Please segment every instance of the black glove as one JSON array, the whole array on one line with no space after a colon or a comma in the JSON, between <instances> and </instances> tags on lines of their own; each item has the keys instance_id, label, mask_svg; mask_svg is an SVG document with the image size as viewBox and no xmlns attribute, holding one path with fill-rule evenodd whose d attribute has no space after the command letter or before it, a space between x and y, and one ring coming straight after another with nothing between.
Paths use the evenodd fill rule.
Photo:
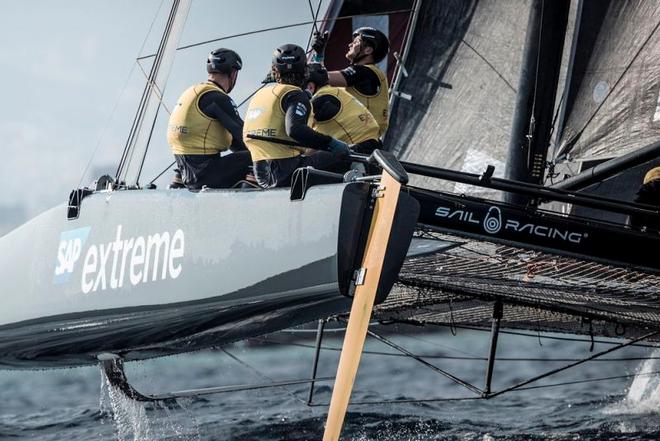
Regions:
<instances>
[{"instance_id":1,"label":"black glove","mask_svg":"<svg viewBox=\"0 0 660 441\"><path fill-rule=\"evenodd\" d=\"M315 31L311 46L314 51L319 55L323 55L328 41L329 33L328 31L324 31L322 35L319 31Z\"/></svg>"},{"instance_id":2,"label":"black glove","mask_svg":"<svg viewBox=\"0 0 660 441\"><path fill-rule=\"evenodd\" d=\"M351 152L349 145L341 141L332 137L328 145L328 150L334 155L342 157L348 156Z\"/></svg>"}]
</instances>

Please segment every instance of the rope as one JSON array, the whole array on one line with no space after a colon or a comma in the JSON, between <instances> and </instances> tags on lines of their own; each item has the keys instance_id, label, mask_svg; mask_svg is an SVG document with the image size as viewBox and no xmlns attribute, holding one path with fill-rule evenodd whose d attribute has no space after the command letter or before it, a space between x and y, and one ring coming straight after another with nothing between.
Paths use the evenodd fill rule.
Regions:
<instances>
[{"instance_id":1,"label":"rope","mask_svg":"<svg viewBox=\"0 0 660 441\"><path fill-rule=\"evenodd\" d=\"M163 93L160 89L156 83L150 80L148 75L145 71L142 65L139 60L135 60L141 72L147 81L152 87L152 89L155 93L160 105L164 108L169 115L171 115L171 112L165 103L163 97Z\"/></svg>"},{"instance_id":2,"label":"rope","mask_svg":"<svg viewBox=\"0 0 660 441\"><path fill-rule=\"evenodd\" d=\"M498 362L572 362L581 360L581 358L541 358L519 357L498 357L494 360ZM453 356L430 354L418 354L417 357L428 359L440 359L464 361L476 361L480 362L487 361L488 357L468 356ZM317 347L310 344L291 342L278 341L265 338L255 338L252 340L264 343L268 343L277 345L298 347L310 349L314 349ZM660 357L622 357L618 358L612 358L594 359L593 362L624 362L637 361L660 360ZM406 358L408 356L404 354L378 351L365 351L361 354L370 355ZM321 350L340 352L341 348L330 346L321 346Z\"/></svg>"},{"instance_id":3,"label":"rope","mask_svg":"<svg viewBox=\"0 0 660 441\"><path fill-rule=\"evenodd\" d=\"M577 380L555 383L545 385L541 385L522 387L512 391L517 391L537 389L555 387L578 384L613 380L620 379L625 379L643 376L659 375L660 371L655 371L653 372L615 376L596 378L591 379Z\"/></svg>"},{"instance_id":4,"label":"rope","mask_svg":"<svg viewBox=\"0 0 660 441\"><path fill-rule=\"evenodd\" d=\"M152 184L174 165L176 162L177 161L173 161L154 178L150 181L148 185L150 185Z\"/></svg>"},{"instance_id":5,"label":"rope","mask_svg":"<svg viewBox=\"0 0 660 441\"><path fill-rule=\"evenodd\" d=\"M220 348L223 352L235 361L243 366L247 368L259 376L268 380L274 383L275 381L273 378L265 374L246 362L240 359L236 356L231 353L224 348ZM291 396L295 399L303 403L303 404L307 404L306 400L304 400L299 397L294 393L284 386L279 386L283 389Z\"/></svg>"},{"instance_id":6,"label":"rope","mask_svg":"<svg viewBox=\"0 0 660 441\"><path fill-rule=\"evenodd\" d=\"M311 12L313 21L313 25L309 35L308 40L306 47L306 52L310 52L310 46L312 38L315 32L319 32L317 24L317 18L320 11L321 3L322 5L322 0L319 0L316 11L315 13L311 1L313 0L308 0L308 4Z\"/></svg>"},{"instance_id":7,"label":"rope","mask_svg":"<svg viewBox=\"0 0 660 441\"><path fill-rule=\"evenodd\" d=\"M307 21L274 27L260 29L213 39L187 45L178 47L177 50L182 50L207 44L234 38L252 35L272 31L286 29L314 24L315 21ZM335 21L353 19L351 18L366 16L379 16L400 13L410 12L412 9L400 9L396 10L391 10L378 13L372 13L358 14L327 19L317 20L315 22L323 22L323 23ZM141 60L154 57L155 53L138 58Z\"/></svg>"},{"instance_id":8,"label":"rope","mask_svg":"<svg viewBox=\"0 0 660 441\"><path fill-rule=\"evenodd\" d=\"M638 374L631 374L616 376L570 381L555 383L544 385L531 386L523 387L506 392L511 392L524 391L538 389L564 386L578 384L607 381L632 378L642 376L649 376L660 375L660 371ZM441 402L454 401L481 400L490 399L487 397L453 397L451 398L410 399L367 401L351 401L349 405L365 405L388 404L396 404ZM328 403L316 403L309 406L328 406Z\"/></svg>"},{"instance_id":9,"label":"rope","mask_svg":"<svg viewBox=\"0 0 660 441\"><path fill-rule=\"evenodd\" d=\"M570 341L587 343L591 343L590 339L567 337L563 337L544 335L540 335L541 338L549 340ZM529 337L538 337L537 334L528 333L517 331L513 331L499 330L500 334L515 335ZM456 328L484 332L490 332L490 329L485 329L462 325L455 325ZM635 343L629 346L632 346L646 348L660 348L660 344ZM615 342L603 340L594 340L594 343L616 345L620 342ZM448 324L433 324L437 326L448 327Z\"/></svg>"},{"instance_id":10,"label":"rope","mask_svg":"<svg viewBox=\"0 0 660 441\"><path fill-rule=\"evenodd\" d=\"M126 78L118 96L106 121L99 135L99 137L87 163L83 170L77 187L80 188L82 184L82 181L99 149L103 139L120 103L123 96L126 91L129 82L135 70L137 64L137 60L132 66ZM140 48L137 53L141 53L146 45L148 38L152 31L157 18L163 5L165 0L162 0L152 20L148 30L144 38Z\"/></svg>"}]
</instances>

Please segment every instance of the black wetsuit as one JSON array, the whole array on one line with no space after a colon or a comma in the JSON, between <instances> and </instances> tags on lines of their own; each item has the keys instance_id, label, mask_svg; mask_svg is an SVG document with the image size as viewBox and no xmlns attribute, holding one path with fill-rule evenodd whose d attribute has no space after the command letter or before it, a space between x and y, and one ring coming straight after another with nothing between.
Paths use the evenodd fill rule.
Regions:
<instances>
[{"instance_id":1,"label":"black wetsuit","mask_svg":"<svg viewBox=\"0 0 660 441\"><path fill-rule=\"evenodd\" d=\"M250 155L242 139L243 121L238 113L235 103L229 96L217 91L211 91L203 94L199 100L199 108L206 116L218 120L222 126L232 134L232 143L229 147L233 153L222 156L220 153L209 155L174 155L178 167L185 185L190 188L198 189L205 185L211 188L228 188L245 178L252 163Z\"/></svg>"},{"instance_id":2,"label":"black wetsuit","mask_svg":"<svg viewBox=\"0 0 660 441\"><path fill-rule=\"evenodd\" d=\"M375 95L379 92L380 84L381 86L380 80L374 71L363 65L350 65L350 66L340 71L346 82L347 87L353 87L363 94L370 96Z\"/></svg>"}]
</instances>

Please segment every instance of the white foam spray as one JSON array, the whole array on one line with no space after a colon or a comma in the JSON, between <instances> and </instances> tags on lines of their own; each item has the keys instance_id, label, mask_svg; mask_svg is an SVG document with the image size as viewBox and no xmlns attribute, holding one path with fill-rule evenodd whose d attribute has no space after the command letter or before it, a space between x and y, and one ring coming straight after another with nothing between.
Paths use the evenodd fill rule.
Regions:
<instances>
[{"instance_id":1,"label":"white foam spray","mask_svg":"<svg viewBox=\"0 0 660 441\"><path fill-rule=\"evenodd\" d=\"M632 382L625 398L620 402L607 407L604 411L607 414L635 414L656 413L660 411L660 373L660 360L654 358L660 357L660 349L656 349L651 355L651 357L641 363Z\"/></svg>"},{"instance_id":2,"label":"white foam spray","mask_svg":"<svg viewBox=\"0 0 660 441\"><path fill-rule=\"evenodd\" d=\"M660 371L660 360L654 358L660 357L660 350L656 349L652 354L652 358L644 361L641 365L631 385L627 395L626 400L629 405L639 407L641 412L656 411L660 410L660 376L656 373Z\"/></svg>"},{"instance_id":3,"label":"white foam spray","mask_svg":"<svg viewBox=\"0 0 660 441\"><path fill-rule=\"evenodd\" d=\"M191 411L177 402L178 406L170 407L166 405L146 404L132 400L111 385L103 372L102 375L100 407L101 412L111 417L115 427L116 441L157 441L165 439L171 440L200 441L201 439L198 426Z\"/></svg>"}]
</instances>

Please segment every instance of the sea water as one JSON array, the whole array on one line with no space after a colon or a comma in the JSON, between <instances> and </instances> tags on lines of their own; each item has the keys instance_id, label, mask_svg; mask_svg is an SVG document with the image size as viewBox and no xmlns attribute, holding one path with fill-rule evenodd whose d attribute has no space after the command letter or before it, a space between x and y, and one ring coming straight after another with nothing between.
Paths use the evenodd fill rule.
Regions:
<instances>
[{"instance_id":1,"label":"sea water","mask_svg":"<svg viewBox=\"0 0 660 441\"><path fill-rule=\"evenodd\" d=\"M368 340L352 398L358 404L350 406L341 440L408 440L412 441L441 440L660 440L660 359L660 353L648 348L627 347L606 357L618 359L604 362L592 361L534 384L550 387L513 392L488 400L439 401L448 398L472 398L473 393L407 357L379 354L394 352L378 341ZM309 386L301 385L213 395L163 404L146 404L130 401L109 385L97 367L42 371L0 371L0 439L88 440L321 440L332 383L317 383L311 408L306 404ZM240 344L216 350L126 364L126 375L141 392L150 393L223 385L252 384L309 377L313 358L313 338L300 338L300 334L280 333L267 338L268 344ZM540 339L533 333L529 337L501 334L497 355L510 360L499 360L494 367L493 390L498 390L590 354L591 342ZM411 352L428 356L427 361L479 387L483 387L489 338L487 333L459 330L455 336L445 331L422 333L392 333L387 337ZM318 376L333 376L337 365L340 333L325 336ZM593 352L603 350L611 346L596 342ZM385 401L425 400L391 404ZM644 362L619 358L648 358ZM583 383L579 381L611 378L607 380ZM569 385L552 385L578 381Z\"/></svg>"}]
</instances>

